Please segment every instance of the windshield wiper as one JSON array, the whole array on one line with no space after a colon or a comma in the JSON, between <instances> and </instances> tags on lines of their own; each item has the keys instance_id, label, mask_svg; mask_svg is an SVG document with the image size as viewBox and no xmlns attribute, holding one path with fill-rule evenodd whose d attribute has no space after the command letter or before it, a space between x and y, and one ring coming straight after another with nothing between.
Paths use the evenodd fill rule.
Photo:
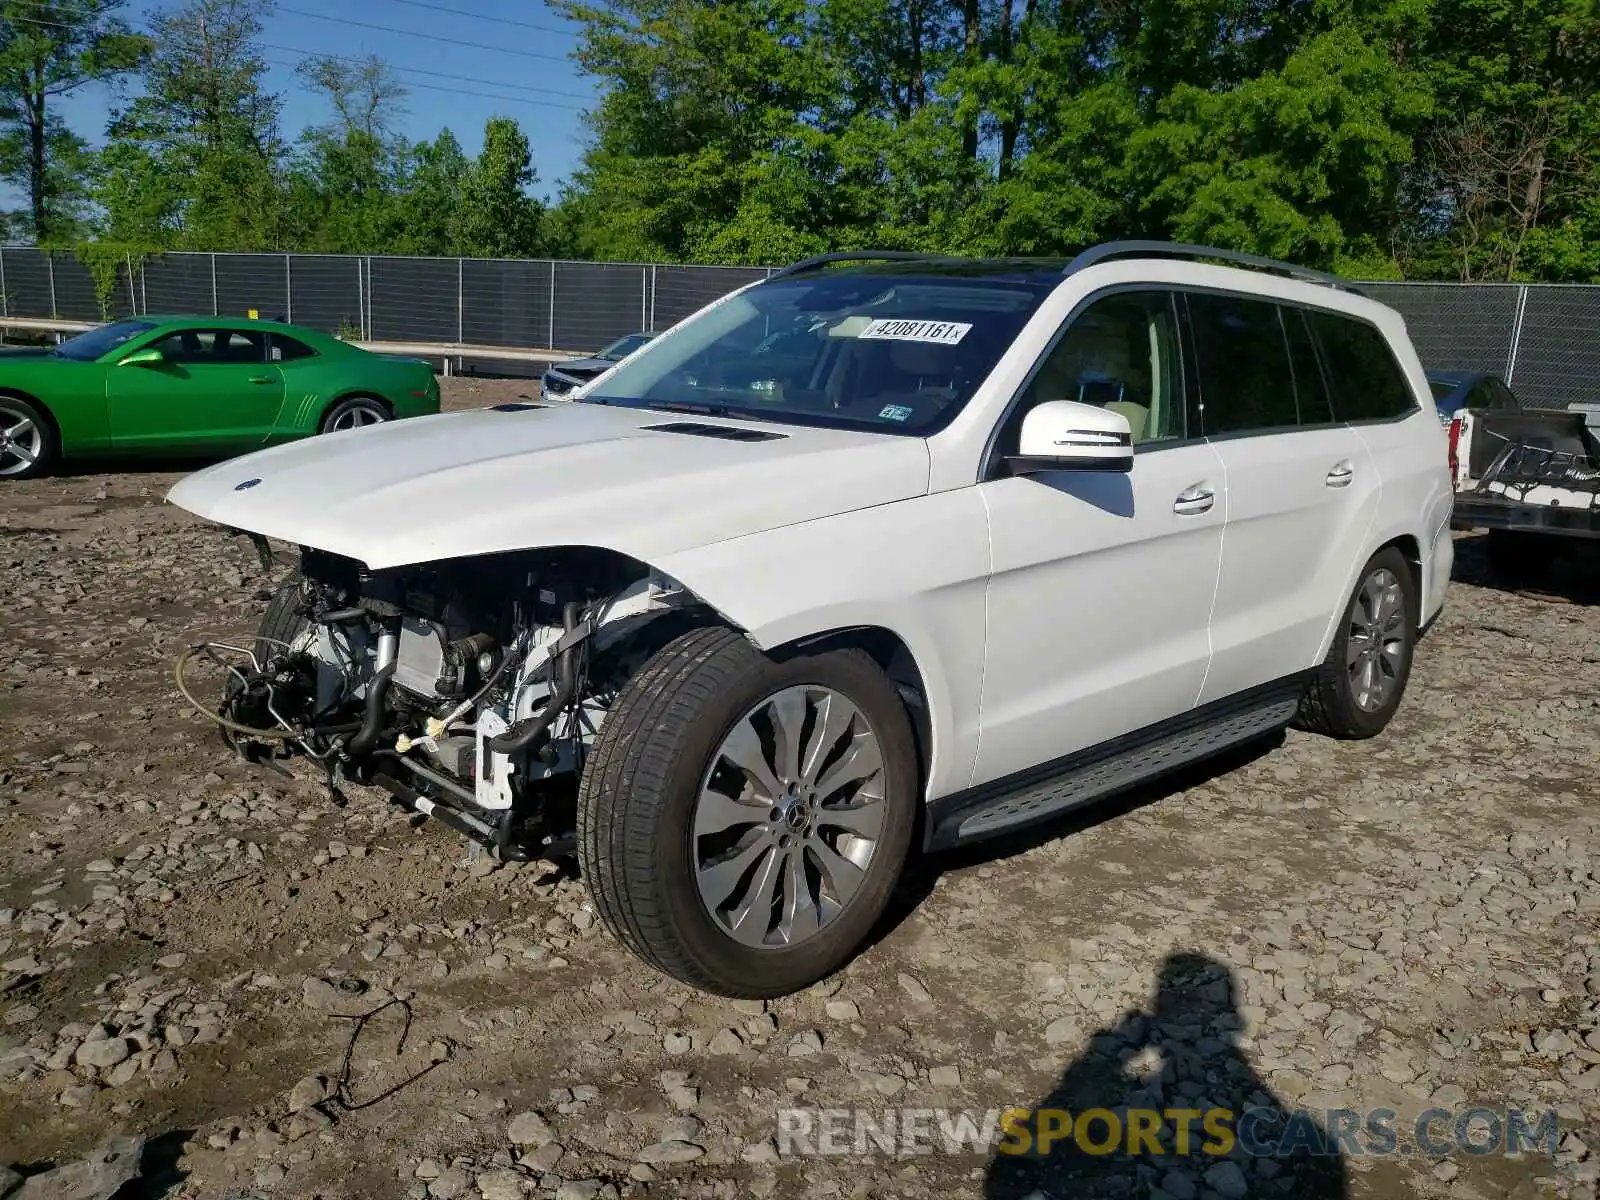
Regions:
<instances>
[{"instance_id":1,"label":"windshield wiper","mask_svg":"<svg viewBox=\"0 0 1600 1200\"><path fill-rule=\"evenodd\" d=\"M758 419L746 413L721 405L674 401L645 401L641 406L653 410L736 419Z\"/></svg>"}]
</instances>

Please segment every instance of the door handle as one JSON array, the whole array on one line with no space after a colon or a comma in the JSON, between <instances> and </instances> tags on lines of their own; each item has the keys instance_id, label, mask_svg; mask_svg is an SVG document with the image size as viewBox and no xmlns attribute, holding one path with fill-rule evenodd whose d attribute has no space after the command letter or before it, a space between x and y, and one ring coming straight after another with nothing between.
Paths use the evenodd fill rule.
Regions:
<instances>
[{"instance_id":1,"label":"door handle","mask_svg":"<svg viewBox=\"0 0 1600 1200\"><path fill-rule=\"evenodd\" d=\"M1207 484L1202 483L1191 486L1179 494L1173 505L1173 511L1179 515L1197 515L1207 512L1213 507L1215 500L1215 491Z\"/></svg>"},{"instance_id":2,"label":"door handle","mask_svg":"<svg viewBox=\"0 0 1600 1200\"><path fill-rule=\"evenodd\" d=\"M1334 465L1327 474L1325 481L1327 486L1331 488L1342 488L1348 486L1353 480L1353 466L1347 459Z\"/></svg>"},{"instance_id":3,"label":"door handle","mask_svg":"<svg viewBox=\"0 0 1600 1200\"><path fill-rule=\"evenodd\" d=\"M253 384L269 384L273 382L272 378L267 376L255 376L249 378L249 382Z\"/></svg>"}]
</instances>

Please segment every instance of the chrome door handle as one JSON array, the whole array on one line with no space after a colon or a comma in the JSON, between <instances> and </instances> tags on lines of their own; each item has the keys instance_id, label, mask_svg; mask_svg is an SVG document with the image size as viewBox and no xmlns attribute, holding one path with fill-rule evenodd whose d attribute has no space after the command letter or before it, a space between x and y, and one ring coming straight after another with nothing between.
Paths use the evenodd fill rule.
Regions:
<instances>
[{"instance_id":1,"label":"chrome door handle","mask_svg":"<svg viewBox=\"0 0 1600 1200\"><path fill-rule=\"evenodd\" d=\"M1207 512L1213 507L1215 500L1215 491L1207 484L1196 484L1182 491L1175 500L1172 510L1179 515L1196 515Z\"/></svg>"},{"instance_id":2,"label":"chrome door handle","mask_svg":"<svg viewBox=\"0 0 1600 1200\"><path fill-rule=\"evenodd\" d=\"M1331 488L1342 488L1347 486L1352 482L1354 473L1353 466L1348 460L1335 464L1328 473L1325 480L1327 486Z\"/></svg>"}]
</instances>

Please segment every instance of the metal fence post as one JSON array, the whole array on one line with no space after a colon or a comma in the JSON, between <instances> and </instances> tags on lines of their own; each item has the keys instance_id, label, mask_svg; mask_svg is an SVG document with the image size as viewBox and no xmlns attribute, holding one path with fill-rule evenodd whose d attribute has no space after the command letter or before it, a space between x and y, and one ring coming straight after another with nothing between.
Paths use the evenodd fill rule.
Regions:
<instances>
[{"instance_id":1,"label":"metal fence post","mask_svg":"<svg viewBox=\"0 0 1600 1200\"><path fill-rule=\"evenodd\" d=\"M365 308L367 322L364 336L366 340L372 340L374 324L373 319L373 299L371 273L371 255L364 258L365 288L367 300Z\"/></svg>"},{"instance_id":2,"label":"metal fence post","mask_svg":"<svg viewBox=\"0 0 1600 1200\"><path fill-rule=\"evenodd\" d=\"M134 280L134 271L131 259L131 252L125 252L125 261L130 301L130 310L132 315L139 315L138 297Z\"/></svg>"},{"instance_id":3,"label":"metal fence post","mask_svg":"<svg viewBox=\"0 0 1600 1200\"><path fill-rule=\"evenodd\" d=\"M464 259L457 258L458 274L457 283L458 287L457 304L458 309L457 338L458 345L464 342Z\"/></svg>"},{"instance_id":4,"label":"metal fence post","mask_svg":"<svg viewBox=\"0 0 1600 1200\"><path fill-rule=\"evenodd\" d=\"M4 263L4 249L0 246L0 314L9 317L9 298L6 287Z\"/></svg>"},{"instance_id":5,"label":"metal fence post","mask_svg":"<svg viewBox=\"0 0 1600 1200\"><path fill-rule=\"evenodd\" d=\"M1505 374L1505 382L1509 387L1513 383L1529 289L1527 285L1523 285L1519 288Z\"/></svg>"},{"instance_id":6,"label":"metal fence post","mask_svg":"<svg viewBox=\"0 0 1600 1200\"><path fill-rule=\"evenodd\" d=\"M292 297L292 256L286 252L284 256L285 268L285 297L286 301L285 320L290 324L293 320Z\"/></svg>"},{"instance_id":7,"label":"metal fence post","mask_svg":"<svg viewBox=\"0 0 1600 1200\"><path fill-rule=\"evenodd\" d=\"M57 303L53 264L53 255L46 250L45 254L49 284L51 308L51 319L58 319Z\"/></svg>"},{"instance_id":8,"label":"metal fence post","mask_svg":"<svg viewBox=\"0 0 1600 1200\"><path fill-rule=\"evenodd\" d=\"M139 290L141 305L144 314L148 315L149 309L148 303L147 276L143 256L139 268Z\"/></svg>"},{"instance_id":9,"label":"metal fence post","mask_svg":"<svg viewBox=\"0 0 1600 1200\"><path fill-rule=\"evenodd\" d=\"M216 253L209 254L210 262L210 269L213 315L219 315L218 295L216 265Z\"/></svg>"},{"instance_id":10,"label":"metal fence post","mask_svg":"<svg viewBox=\"0 0 1600 1200\"><path fill-rule=\"evenodd\" d=\"M358 338L364 339L366 320L362 271L360 258L356 257L354 261L357 269L358 324L357 328Z\"/></svg>"},{"instance_id":11,"label":"metal fence post","mask_svg":"<svg viewBox=\"0 0 1600 1200\"><path fill-rule=\"evenodd\" d=\"M555 346L554 332L555 320L556 291L556 260L550 260L550 289L548 315L549 319L549 325L547 343L547 349L554 350Z\"/></svg>"},{"instance_id":12,"label":"metal fence post","mask_svg":"<svg viewBox=\"0 0 1600 1200\"><path fill-rule=\"evenodd\" d=\"M646 267L641 266L641 294L640 329L648 329L648 323L649 286L650 272Z\"/></svg>"},{"instance_id":13,"label":"metal fence post","mask_svg":"<svg viewBox=\"0 0 1600 1200\"><path fill-rule=\"evenodd\" d=\"M655 263L650 266L650 299L648 323L645 327L647 331L654 332L656 327L655 323L658 282L658 267Z\"/></svg>"}]
</instances>

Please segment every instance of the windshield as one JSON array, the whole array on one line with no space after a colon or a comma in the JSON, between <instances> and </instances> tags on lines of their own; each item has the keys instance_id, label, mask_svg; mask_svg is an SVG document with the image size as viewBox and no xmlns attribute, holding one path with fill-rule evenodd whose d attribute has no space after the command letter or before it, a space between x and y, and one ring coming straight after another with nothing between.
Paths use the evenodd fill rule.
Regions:
<instances>
[{"instance_id":1,"label":"windshield","mask_svg":"<svg viewBox=\"0 0 1600 1200\"><path fill-rule=\"evenodd\" d=\"M762 283L706 311L610 374L588 402L664 408L907 434L926 434L946 424L964 406L1060 277L995 277L840 271L835 274Z\"/></svg>"},{"instance_id":2,"label":"windshield","mask_svg":"<svg viewBox=\"0 0 1600 1200\"><path fill-rule=\"evenodd\" d=\"M96 360L132 339L157 327L154 322L131 320L110 323L83 333L60 344L54 352L59 356L80 361L91 361Z\"/></svg>"},{"instance_id":3,"label":"windshield","mask_svg":"<svg viewBox=\"0 0 1600 1200\"><path fill-rule=\"evenodd\" d=\"M596 357L611 361L619 361L638 348L651 340L656 335L648 333L639 333L625 336L612 343L600 351Z\"/></svg>"}]
</instances>

